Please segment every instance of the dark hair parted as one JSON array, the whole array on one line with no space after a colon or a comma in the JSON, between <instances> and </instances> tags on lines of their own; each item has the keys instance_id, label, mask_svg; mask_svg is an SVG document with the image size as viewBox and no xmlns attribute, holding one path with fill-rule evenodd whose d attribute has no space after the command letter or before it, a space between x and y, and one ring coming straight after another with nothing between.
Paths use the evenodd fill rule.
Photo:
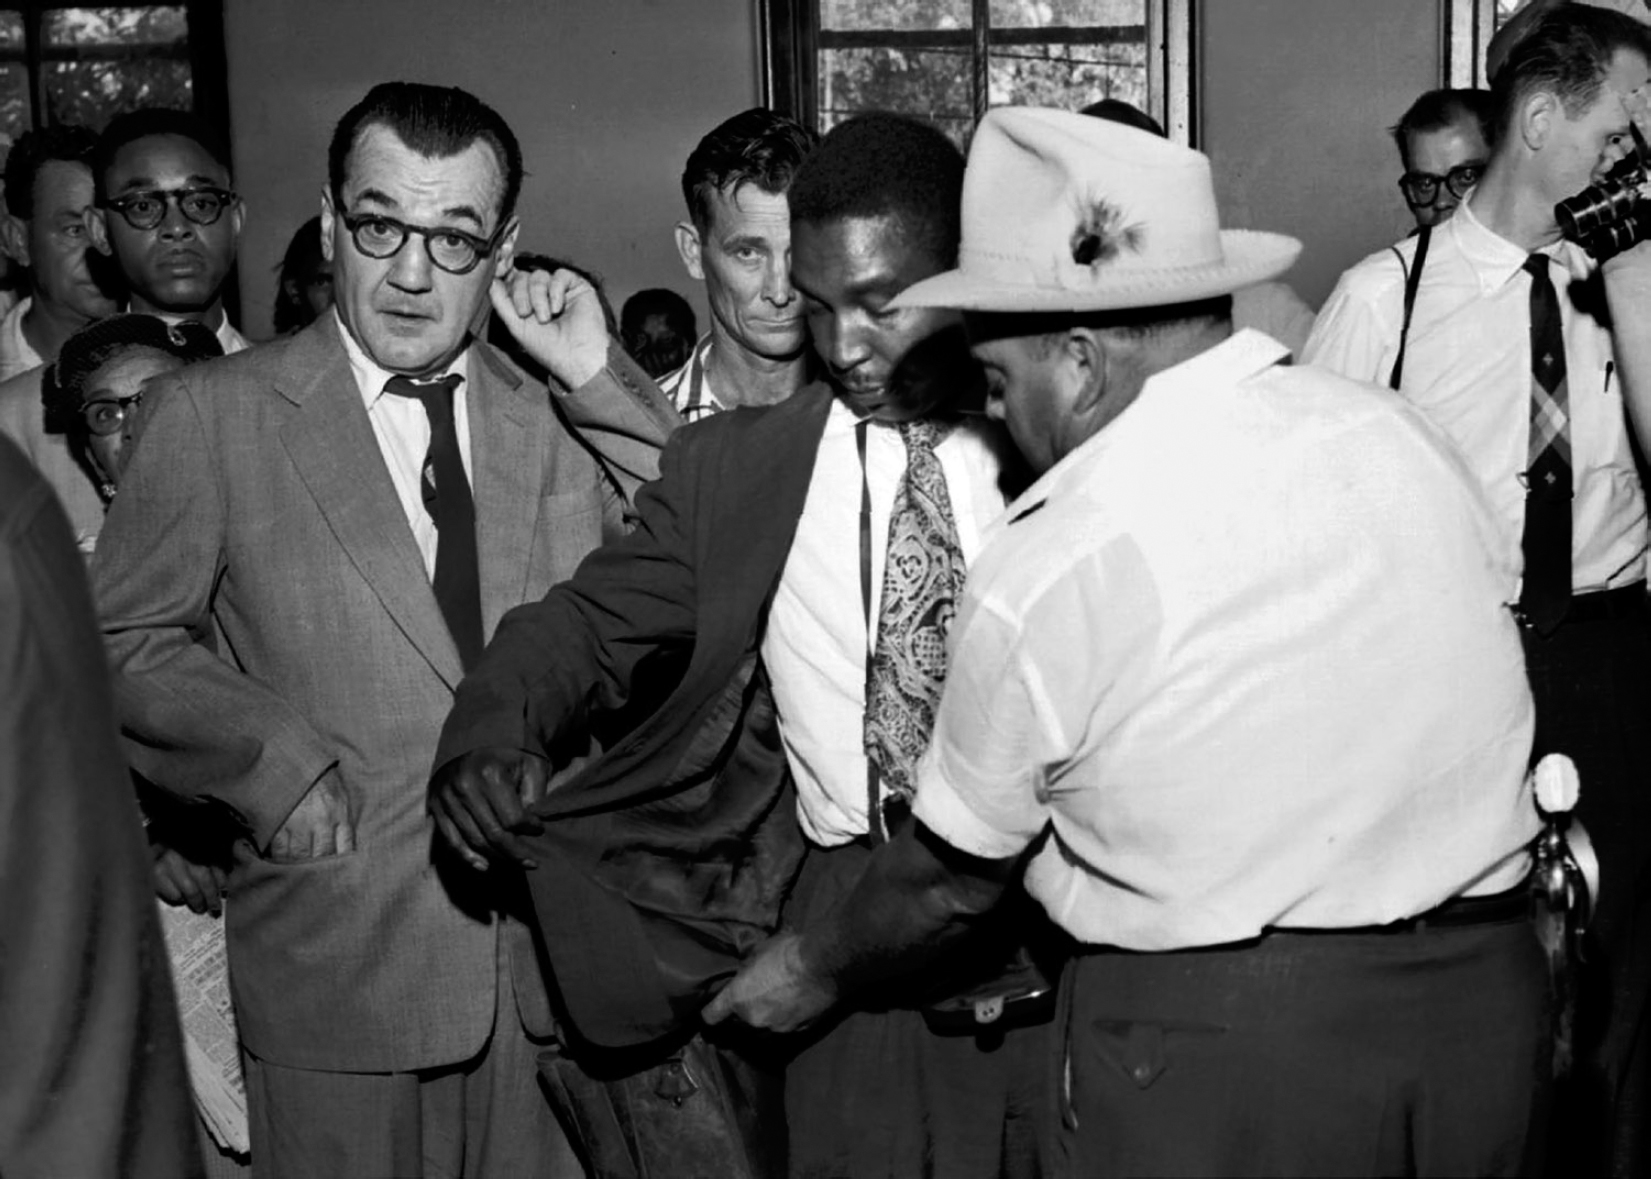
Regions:
<instances>
[{"instance_id":1,"label":"dark hair parted","mask_svg":"<svg viewBox=\"0 0 1651 1179\"><path fill-rule=\"evenodd\" d=\"M1445 129L1461 122L1468 122L1477 128L1488 146L1494 139L1494 110L1492 93L1483 89L1447 89L1429 90L1418 97L1389 131L1397 147L1404 167L1410 169L1410 140L1412 136Z\"/></svg>"},{"instance_id":2,"label":"dark hair parted","mask_svg":"<svg viewBox=\"0 0 1651 1179\"><path fill-rule=\"evenodd\" d=\"M33 218L35 181L42 166L51 161L92 165L98 137L90 128L79 125L57 125L24 132L11 147L5 161L4 182L6 207L12 215L25 220Z\"/></svg>"},{"instance_id":3,"label":"dark hair parted","mask_svg":"<svg viewBox=\"0 0 1651 1179\"><path fill-rule=\"evenodd\" d=\"M336 205L344 212L342 195L349 156L361 134L371 126L385 126L408 148L426 158L444 159L459 155L479 140L492 150L505 178L498 223L502 225L514 212L524 176L522 153L517 139L501 116L484 102L462 89L407 82L391 82L374 86L362 100L343 115L336 127L328 151L328 181Z\"/></svg>"},{"instance_id":4,"label":"dark hair parted","mask_svg":"<svg viewBox=\"0 0 1651 1179\"><path fill-rule=\"evenodd\" d=\"M688 158L680 182L692 223L703 233L709 228L712 212L712 197L716 192L732 192L745 183L754 184L759 190L774 195L784 194L808 153L820 142L818 134L795 120L760 107L748 109L722 122L701 139Z\"/></svg>"},{"instance_id":5,"label":"dark hair parted","mask_svg":"<svg viewBox=\"0 0 1651 1179\"><path fill-rule=\"evenodd\" d=\"M1651 31L1628 15L1573 2L1542 15L1509 51L1492 84L1493 142L1499 142L1512 126L1521 105L1533 93L1544 90L1557 95L1569 117L1576 118L1597 100L1614 58L1620 50L1633 50L1651 58Z\"/></svg>"},{"instance_id":6,"label":"dark hair parted","mask_svg":"<svg viewBox=\"0 0 1651 1179\"><path fill-rule=\"evenodd\" d=\"M208 123L189 112L162 108L145 108L115 116L98 137L92 165L97 199L101 202L107 195L105 185L106 175L119 151L131 143L150 137L173 136L190 140L198 145L232 177L233 169L228 146Z\"/></svg>"},{"instance_id":7,"label":"dark hair parted","mask_svg":"<svg viewBox=\"0 0 1651 1179\"><path fill-rule=\"evenodd\" d=\"M931 124L901 114L874 112L852 117L830 131L805 161L787 192L792 223L819 223L854 218L895 217L943 267L955 265L959 243L964 157L952 141Z\"/></svg>"},{"instance_id":8,"label":"dark hair parted","mask_svg":"<svg viewBox=\"0 0 1651 1179\"><path fill-rule=\"evenodd\" d=\"M187 321L171 324L154 316L135 313L123 313L97 320L75 332L64 343L55 361L46 368L41 385L46 432L73 435L85 427L80 417L85 382L110 361L130 350L146 349L177 357L184 365L223 355L222 347L212 330L199 322Z\"/></svg>"}]
</instances>

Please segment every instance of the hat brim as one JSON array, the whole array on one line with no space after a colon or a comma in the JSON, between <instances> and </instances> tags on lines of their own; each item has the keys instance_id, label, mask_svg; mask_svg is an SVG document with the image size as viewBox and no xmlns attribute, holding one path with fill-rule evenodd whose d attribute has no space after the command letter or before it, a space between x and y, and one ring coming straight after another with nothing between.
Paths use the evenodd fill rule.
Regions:
<instances>
[{"instance_id":1,"label":"hat brim","mask_svg":"<svg viewBox=\"0 0 1651 1179\"><path fill-rule=\"evenodd\" d=\"M901 292L890 304L896 308L932 307L1005 312L1042 312L1119 310L1184 303L1217 297L1271 279L1291 268L1301 251L1301 242L1285 235L1251 230L1224 230L1220 233L1224 261L1210 266L1144 269L1117 268L1101 275L1090 285L1077 289L1011 283L955 269L918 282Z\"/></svg>"}]
</instances>

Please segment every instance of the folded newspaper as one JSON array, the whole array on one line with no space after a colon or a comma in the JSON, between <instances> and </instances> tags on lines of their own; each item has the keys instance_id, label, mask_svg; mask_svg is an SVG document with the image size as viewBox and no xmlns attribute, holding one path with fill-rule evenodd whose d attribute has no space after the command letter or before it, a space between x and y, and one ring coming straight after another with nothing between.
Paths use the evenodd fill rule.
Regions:
<instances>
[{"instance_id":1,"label":"folded newspaper","mask_svg":"<svg viewBox=\"0 0 1651 1179\"><path fill-rule=\"evenodd\" d=\"M160 907L164 934L172 967L185 1043L188 1070L196 1106L211 1135L221 1147L243 1155L249 1152L247 1109L235 1022L229 990L223 919L162 903Z\"/></svg>"}]
</instances>

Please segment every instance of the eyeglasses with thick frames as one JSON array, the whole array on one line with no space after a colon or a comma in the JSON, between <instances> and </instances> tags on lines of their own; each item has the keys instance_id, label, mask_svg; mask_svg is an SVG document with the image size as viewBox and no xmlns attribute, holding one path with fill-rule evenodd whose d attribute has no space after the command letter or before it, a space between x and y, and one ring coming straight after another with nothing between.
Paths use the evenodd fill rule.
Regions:
<instances>
[{"instance_id":1,"label":"eyeglasses with thick frames","mask_svg":"<svg viewBox=\"0 0 1651 1179\"><path fill-rule=\"evenodd\" d=\"M410 235L422 236L428 259L439 269L457 275L467 274L495 249L509 222L503 222L487 239L454 228L417 226L379 214L344 214L342 219L358 251L368 257L381 260L393 257L401 250Z\"/></svg>"},{"instance_id":2,"label":"eyeglasses with thick frames","mask_svg":"<svg viewBox=\"0 0 1651 1179\"><path fill-rule=\"evenodd\" d=\"M184 218L197 225L205 226L215 224L225 211L239 200L233 191L211 186L172 189L139 190L106 200L102 207L114 210L134 229L142 231L156 228L165 219L168 202L174 203Z\"/></svg>"},{"instance_id":3,"label":"eyeglasses with thick frames","mask_svg":"<svg viewBox=\"0 0 1651 1179\"><path fill-rule=\"evenodd\" d=\"M132 410L141 405L143 397L140 392L130 396L121 398L101 398L87 402L81 408L80 413L91 434L99 436L109 436L120 432Z\"/></svg>"},{"instance_id":4,"label":"eyeglasses with thick frames","mask_svg":"<svg viewBox=\"0 0 1651 1179\"><path fill-rule=\"evenodd\" d=\"M1461 199L1479 181L1485 168L1484 162L1472 162L1453 167L1445 176L1424 172L1407 172L1399 178L1398 183L1408 203L1415 207L1431 206L1437 200L1441 186L1447 189L1454 198Z\"/></svg>"}]
</instances>

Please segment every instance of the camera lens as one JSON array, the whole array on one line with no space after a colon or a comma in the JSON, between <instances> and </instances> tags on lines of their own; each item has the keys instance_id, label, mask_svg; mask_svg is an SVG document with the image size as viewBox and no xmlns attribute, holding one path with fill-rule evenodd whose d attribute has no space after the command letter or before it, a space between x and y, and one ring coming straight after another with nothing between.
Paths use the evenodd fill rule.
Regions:
<instances>
[{"instance_id":1,"label":"camera lens","mask_svg":"<svg viewBox=\"0 0 1651 1179\"><path fill-rule=\"evenodd\" d=\"M1648 178L1638 154L1621 159L1600 182L1555 205L1555 218L1563 236L1580 245L1598 261L1610 257L1642 240L1650 226L1641 214L1644 203L1639 191Z\"/></svg>"}]
</instances>

